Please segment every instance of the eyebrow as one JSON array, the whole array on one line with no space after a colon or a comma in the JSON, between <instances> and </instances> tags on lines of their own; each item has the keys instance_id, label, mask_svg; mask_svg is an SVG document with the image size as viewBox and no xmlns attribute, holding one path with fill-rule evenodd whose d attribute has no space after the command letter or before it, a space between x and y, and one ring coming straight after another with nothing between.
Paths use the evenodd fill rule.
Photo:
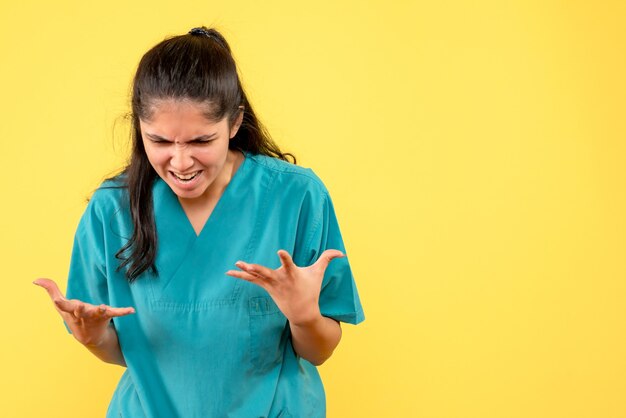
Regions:
<instances>
[{"instance_id":1,"label":"eyebrow","mask_svg":"<svg viewBox=\"0 0 626 418\"><path fill-rule=\"evenodd\" d=\"M214 133L212 134L202 135L191 139L189 142L193 141L206 140L210 139L216 136L217 134L218 133ZM155 134L147 133L145 135L153 139L161 141L173 142L171 140L161 136Z\"/></svg>"}]
</instances>

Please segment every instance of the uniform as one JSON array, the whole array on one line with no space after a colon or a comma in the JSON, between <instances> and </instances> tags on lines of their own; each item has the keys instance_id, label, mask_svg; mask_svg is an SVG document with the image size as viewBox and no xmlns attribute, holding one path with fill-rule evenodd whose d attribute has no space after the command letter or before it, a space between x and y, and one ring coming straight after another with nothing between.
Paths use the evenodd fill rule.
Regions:
<instances>
[{"instance_id":1,"label":"uniform","mask_svg":"<svg viewBox=\"0 0 626 418\"><path fill-rule=\"evenodd\" d=\"M298 266L312 265L325 249L345 250L331 200L325 187L312 171L271 157L247 154L231 180L199 235L195 233L176 196L165 182L158 177L153 186L154 211L158 240L155 274L147 270L130 285L114 254L127 242L133 231L126 191L115 180L106 182L94 193L77 229L69 274L67 297L91 303L135 308L135 314L112 319L127 366L113 397L106 417L246 417L325 417L324 390L316 367L296 355L292 347L288 322L265 290L256 285L224 274L239 260L275 268L281 266L276 251L283 249L289 252ZM365 319L348 261L346 257L333 260L326 271L320 296L320 309L323 315L355 325Z\"/></svg>"}]
</instances>

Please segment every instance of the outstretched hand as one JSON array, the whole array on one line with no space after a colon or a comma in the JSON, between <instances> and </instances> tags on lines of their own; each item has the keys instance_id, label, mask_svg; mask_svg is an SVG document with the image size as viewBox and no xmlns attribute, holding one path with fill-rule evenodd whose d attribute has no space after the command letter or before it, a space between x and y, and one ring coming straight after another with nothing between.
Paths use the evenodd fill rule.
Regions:
<instances>
[{"instance_id":1,"label":"outstretched hand","mask_svg":"<svg viewBox=\"0 0 626 418\"><path fill-rule=\"evenodd\" d=\"M61 292L55 282L49 279L40 278L34 281L34 284L44 288L48 293L54 304L56 309L70 329L75 338L84 345L96 345L100 344L106 333L111 318L123 316L136 312L133 307L117 308L111 307L103 304L98 306L87 303L76 299L70 300L66 299Z\"/></svg>"},{"instance_id":2,"label":"outstretched hand","mask_svg":"<svg viewBox=\"0 0 626 418\"><path fill-rule=\"evenodd\" d=\"M330 262L335 258L345 257L340 250L327 250L323 252L315 263L307 267L299 267L295 265L288 251L280 250L278 254L282 265L277 269L273 270L263 266L239 261L235 264L241 271L229 270L226 274L230 276L245 280L260 286L268 292L278 307L291 323L295 325L306 324L317 319L321 316L319 308L319 299L324 273Z\"/></svg>"}]
</instances>

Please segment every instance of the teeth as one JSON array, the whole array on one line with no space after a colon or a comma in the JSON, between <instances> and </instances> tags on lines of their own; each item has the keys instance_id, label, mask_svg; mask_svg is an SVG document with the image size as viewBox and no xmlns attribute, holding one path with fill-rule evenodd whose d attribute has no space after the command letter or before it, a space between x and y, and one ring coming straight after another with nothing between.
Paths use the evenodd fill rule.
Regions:
<instances>
[{"instance_id":1,"label":"teeth","mask_svg":"<svg viewBox=\"0 0 626 418\"><path fill-rule=\"evenodd\" d=\"M179 175L175 173L171 173L178 179L182 181L189 181L196 177L199 173L201 171L197 171L197 172L183 176L184 175Z\"/></svg>"}]
</instances>

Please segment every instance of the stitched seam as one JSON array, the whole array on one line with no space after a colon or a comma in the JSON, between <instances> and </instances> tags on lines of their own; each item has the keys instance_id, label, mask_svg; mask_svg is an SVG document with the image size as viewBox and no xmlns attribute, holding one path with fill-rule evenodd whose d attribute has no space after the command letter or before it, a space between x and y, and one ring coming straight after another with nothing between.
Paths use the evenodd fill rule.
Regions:
<instances>
[{"instance_id":1,"label":"stitched seam","mask_svg":"<svg viewBox=\"0 0 626 418\"><path fill-rule=\"evenodd\" d=\"M305 177L313 181L317 185L324 189L325 189L325 186L316 175L306 172L302 172L298 170L284 167L279 168L277 167L273 167L263 162L258 160L257 160L254 155L251 159L253 162L269 170L274 171L280 173L288 173L297 175Z\"/></svg>"},{"instance_id":2,"label":"stitched seam","mask_svg":"<svg viewBox=\"0 0 626 418\"><path fill-rule=\"evenodd\" d=\"M322 219L324 214L324 208L327 204L328 198L326 193L324 193L324 200L322 203L322 209L319 214L319 215L315 221L314 225L312 229L311 236L309 239L305 248L309 250L313 250L317 253L319 250L319 248L313 248L312 243L316 233L317 233L318 229L322 223ZM316 254L317 258L319 258L320 254ZM317 260L313 260L314 263Z\"/></svg>"}]
</instances>

